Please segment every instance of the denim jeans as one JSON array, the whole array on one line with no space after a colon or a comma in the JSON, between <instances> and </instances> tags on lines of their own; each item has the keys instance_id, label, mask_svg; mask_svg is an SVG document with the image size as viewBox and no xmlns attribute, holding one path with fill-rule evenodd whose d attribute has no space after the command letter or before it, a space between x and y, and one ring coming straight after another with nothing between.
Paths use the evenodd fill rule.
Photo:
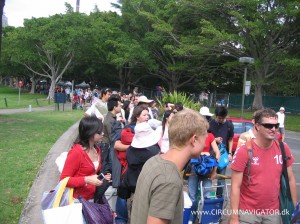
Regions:
<instances>
[{"instance_id":1,"label":"denim jeans","mask_svg":"<svg viewBox=\"0 0 300 224\"><path fill-rule=\"evenodd\" d=\"M206 198L210 196L210 192L211 190L204 187L211 187L212 185L212 181L207 178L202 178L197 175L192 175L194 176L190 176L188 180L188 186L189 196L192 202L191 213L189 219L190 221L195 222L197 216L198 204L197 198L199 183L200 185L200 181L204 181L202 183L202 185L204 188L203 192L204 198ZM195 170L192 166L191 173L192 174L196 174Z\"/></svg>"},{"instance_id":2,"label":"denim jeans","mask_svg":"<svg viewBox=\"0 0 300 224\"><path fill-rule=\"evenodd\" d=\"M223 197L223 191L224 187L218 187L217 189L216 193L217 197ZM226 167L221 170L217 169L217 174L220 174L225 175L226 173ZM218 186L220 185L224 185L225 187L225 179L218 179L217 184Z\"/></svg>"},{"instance_id":3,"label":"denim jeans","mask_svg":"<svg viewBox=\"0 0 300 224\"><path fill-rule=\"evenodd\" d=\"M117 197L116 206L116 212L115 223L118 224L126 224L128 220L127 204L127 200L119 197Z\"/></svg>"}]
</instances>

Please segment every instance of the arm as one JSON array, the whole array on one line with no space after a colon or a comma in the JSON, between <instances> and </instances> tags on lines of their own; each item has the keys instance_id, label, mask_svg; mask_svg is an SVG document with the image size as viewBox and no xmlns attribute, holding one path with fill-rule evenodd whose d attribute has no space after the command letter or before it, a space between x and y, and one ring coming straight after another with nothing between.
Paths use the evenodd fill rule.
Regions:
<instances>
[{"instance_id":1,"label":"arm","mask_svg":"<svg viewBox=\"0 0 300 224\"><path fill-rule=\"evenodd\" d=\"M119 140L118 139L115 143L114 148L119 151L126 151L128 149L129 145L121 144L123 143Z\"/></svg>"},{"instance_id":2,"label":"arm","mask_svg":"<svg viewBox=\"0 0 300 224\"><path fill-rule=\"evenodd\" d=\"M214 139L211 143L212 148L216 155L216 158L218 162L220 158L220 152L215 140Z\"/></svg>"},{"instance_id":3,"label":"arm","mask_svg":"<svg viewBox=\"0 0 300 224\"><path fill-rule=\"evenodd\" d=\"M231 193L230 197L231 205L231 213L232 211L230 218L230 224L239 223L239 219L238 215L240 196L240 189L242 182L243 176L243 172L239 172L234 170L232 170L231 181L232 179Z\"/></svg>"},{"instance_id":4,"label":"arm","mask_svg":"<svg viewBox=\"0 0 300 224\"><path fill-rule=\"evenodd\" d=\"M232 152L233 142L233 138L232 138L228 140L228 144L229 154L228 159L229 157L229 161L232 161Z\"/></svg>"},{"instance_id":5,"label":"arm","mask_svg":"<svg viewBox=\"0 0 300 224\"><path fill-rule=\"evenodd\" d=\"M147 220L147 224L165 224L169 223L169 220L158 218L152 216L148 216Z\"/></svg>"},{"instance_id":6,"label":"arm","mask_svg":"<svg viewBox=\"0 0 300 224\"><path fill-rule=\"evenodd\" d=\"M291 195L294 206L295 207L297 203L298 197L297 193L296 182L292 167L293 166L291 166L287 167L287 168L289 180L289 183L290 187Z\"/></svg>"}]
</instances>

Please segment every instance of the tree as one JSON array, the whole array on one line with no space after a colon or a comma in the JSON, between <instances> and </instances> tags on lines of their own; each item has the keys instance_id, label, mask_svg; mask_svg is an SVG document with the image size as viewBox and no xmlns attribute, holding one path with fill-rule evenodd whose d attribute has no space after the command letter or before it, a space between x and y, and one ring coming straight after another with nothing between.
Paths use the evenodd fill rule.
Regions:
<instances>
[{"instance_id":1,"label":"tree","mask_svg":"<svg viewBox=\"0 0 300 224\"><path fill-rule=\"evenodd\" d=\"M1 58L2 44L2 21L3 11L5 4L5 0L0 0L0 60L1 62Z\"/></svg>"},{"instance_id":2,"label":"tree","mask_svg":"<svg viewBox=\"0 0 300 224\"><path fill-rule=\"evenodd\" d=\"M48 18L44 18L25 20L24 27L19 28L8 36L9 41L14 44L14 48L10 48L11 52L11 57L13 61L20 63L26 67L30 72L45 78L49 78L51 81L48 98L54 98L54 89L57 83L62 77L66 70L70 67L76 51L77 47L82 45L82 37L84 34L86 27L85 15L76 13L68 13L65 15L55 15Z\"/></svg>"},{"instance_id":3,"label":"tree","mask_svg":"<svg viewBox=\"0 0 300 224\"><path fill-rule=\"evenodd\" d=\"M202 37L201 42L206 43L206 40L214 40L215 44L206 46L214 50L215 54L231 55L237 59L242 56L247 56L255 58L254 71L252 74L252 82L255 86L255 96L253 104L254 109L263 108L262 99L263 88L267 83L266 81L281 71L282 67L282 62L287 56L289 49L291 49L293 43L300 34L300 27L296 25L297 21L296 19L300 9L298 1L282 1L264 0L256 1L252 0L248 1L238 1L234 0L228 1L218 1L204 0L200 1L190 0L184 2L195 8L201 16L202 31Z\"/></svg>"}]
</instances>

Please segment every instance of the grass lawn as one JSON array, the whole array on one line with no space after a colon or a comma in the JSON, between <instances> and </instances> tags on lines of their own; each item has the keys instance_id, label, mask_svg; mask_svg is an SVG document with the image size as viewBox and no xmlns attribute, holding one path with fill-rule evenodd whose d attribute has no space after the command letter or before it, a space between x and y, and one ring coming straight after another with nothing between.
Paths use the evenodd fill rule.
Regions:
<instances>
[{"instance_id":1,"label":"grass lawn","mask_svg":"<svg viewBox=\"0 0 300 224\"><path fill-rule=\"evenodd\" d=\"M21 90L20 93L20 105L19 102L19 90L14 88L11 88L6 86L0 85L0 109L4 109L9 108L7 109L14 108L27 108L31 104L32 108L40 106L49 106L49 103L47 99L47 95L35 94L30 94L29 92L25 92L25 90ZM50 103L50 105L54 105L53 99Z\"/></svg>"},{"instance_id":2,"label":"grass lawn","mask_svg":"<svg viewBox=\"0 0 300 224\"><path fill-rule=\"evenodd\" d=\"M0 179L0 190L1 194L0 205L0 224L11 224L18 223L19 218L31 186L42 163L45 157L53 145L62 134L71 126L82 117L82 110L75 111L54 111L27 113L22 113L7 115L0 115L0 168L1 172Z\"/></svg>"}]
</instances>

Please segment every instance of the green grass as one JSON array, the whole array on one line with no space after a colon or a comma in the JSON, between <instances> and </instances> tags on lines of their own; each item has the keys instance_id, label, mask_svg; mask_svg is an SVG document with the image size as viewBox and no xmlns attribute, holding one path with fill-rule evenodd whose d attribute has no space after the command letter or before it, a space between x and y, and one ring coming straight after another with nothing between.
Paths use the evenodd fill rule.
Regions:
<instances>
[{"instance_id":1,"label":"green grass","mask_svg":"<svg viewBox=\"0 0 300 224\"><path fill-rule=\"evenodd\" d=\"M71 126L82 117L83 111L54 111L27 113L20 113L8 115L0 115L0 168L1 172L0 179L0 190L1 194L0 203L0 224L18 223L19 218L32 184L36 176L45 157L53 145L62 134Z\"/></svg>"},{"instance_id":2,"label":"green grass","mask_svg":"<svg viewBox=\"0 0 300 224\"><path fill-rule=\"evenodd\" d=\"M31 94L25 90L21 90L20 93L20 104L19 101L19 90L14 88L11 88L6 86L0 85L0 109L22 108L28 108L29 104L33 107L44 106L49 106L49 103L47 99L47 95L35 94ZM54 105L53 99L50 103L50 105Z\"/></svg>"}]
</instances>

